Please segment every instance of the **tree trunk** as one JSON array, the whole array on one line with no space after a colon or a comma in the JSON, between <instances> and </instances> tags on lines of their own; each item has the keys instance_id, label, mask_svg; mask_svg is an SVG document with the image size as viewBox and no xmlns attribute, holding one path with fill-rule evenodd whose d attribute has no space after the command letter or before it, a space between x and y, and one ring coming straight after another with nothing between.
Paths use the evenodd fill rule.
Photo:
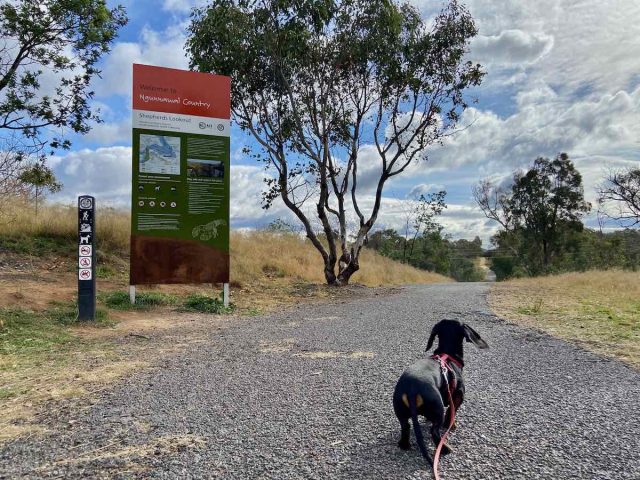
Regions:
<instances>
[{"instance_id":1,"label":"tree trunk","mask_svg":"<svg viewBox=\"0 0 640 480\"><path fill-rule=\"evenodd\" d=\"M329 259L325 260L324 273L325 278L328 285L339 286L340 284L335 274L334 270L335 266L335 261L332 265Z\"/></svg>"},{"instance_id":2,"label":"tree trunk","mask_svg":"<svg viewBox=\"0 0 640 480\"><path fill-rule=\"evenodd\" d=\"M353 274L359 270L359 263L357 257L352 257L351 261L346 265L344 269L340 271L337 278L338 282L338 285L348 285L350 279Z\"/></svg>"}]
</instances>

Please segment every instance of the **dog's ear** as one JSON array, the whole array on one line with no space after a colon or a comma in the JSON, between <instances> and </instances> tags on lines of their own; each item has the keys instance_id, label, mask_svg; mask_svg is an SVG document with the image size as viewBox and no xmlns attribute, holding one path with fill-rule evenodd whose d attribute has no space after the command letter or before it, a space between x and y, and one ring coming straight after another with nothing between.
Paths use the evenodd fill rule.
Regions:
<instances>
[{"instance_id":1,"label":"dog's ear","mask_svg":"<svg viewBox=\"0 0 640 480\"><path fill-rule=\"evenodd\" d=\"M438 329L442 321L439 321L439 322L435 324L431 331L425 351L426 353L432 346L435 338L438 333Z\"/></svg>"},{"instance_id":2,"label":"dog's ear","mask_svg":"<svg viewBox=\"0 0 640 480\"><path fill-rule=\"evenodd\" d=\"M469 342L474 343L477 347L481 349L485 349L489 347L488 345L473 328L466 324L463 324L465 339Z\"/></svg>"}]
</instances>

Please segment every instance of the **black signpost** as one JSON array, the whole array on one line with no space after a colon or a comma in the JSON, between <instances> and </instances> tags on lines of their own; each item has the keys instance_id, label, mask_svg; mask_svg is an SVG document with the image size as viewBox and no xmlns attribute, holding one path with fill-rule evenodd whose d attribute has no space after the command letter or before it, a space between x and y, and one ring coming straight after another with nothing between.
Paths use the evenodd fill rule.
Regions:
<instances>
[{"instance_id":1,"label":"black signpost","mask_svg":"<svg viewBox=\"0 0 640 480\"><path fill-rule=\"evenodd\" d=\"M80 196L78 199L78 306L79 320L95 320L96 307L95 253L95 198L91 196Z\"/></svg>"}]
</instances>

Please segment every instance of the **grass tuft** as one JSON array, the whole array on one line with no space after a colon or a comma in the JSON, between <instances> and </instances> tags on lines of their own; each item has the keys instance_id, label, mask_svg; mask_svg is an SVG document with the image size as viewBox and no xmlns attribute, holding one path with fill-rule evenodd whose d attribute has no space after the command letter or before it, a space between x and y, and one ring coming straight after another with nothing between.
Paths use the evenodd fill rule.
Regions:
<instances>
[{"instance_id":1,"label":"grass tuft","mask_svg":"<svg viewBox=\"0 0 640 480\"><path fill-rule=\"evenodd\" d=\"M233 304L226 308L220 299L200 294L193 294L188 296L182 305L182 310L205 313L218 314L231 313L235 308Z\"/></svg>"},{"instance_id":2,"label":"grass tuft","mask_svg":"<svg viewBox=\"0 0 640 480\"><path fill-rule=\"evenodd\" d=\"M112 291L99 296L100 300L109 308L120 310L147 310L152 307L177 305L179 302L179 297L176 295L158 292L138 292L136 295L136 302L133 306L130 301L129 293L124 291Z\"/></svg>"}]
</instances>

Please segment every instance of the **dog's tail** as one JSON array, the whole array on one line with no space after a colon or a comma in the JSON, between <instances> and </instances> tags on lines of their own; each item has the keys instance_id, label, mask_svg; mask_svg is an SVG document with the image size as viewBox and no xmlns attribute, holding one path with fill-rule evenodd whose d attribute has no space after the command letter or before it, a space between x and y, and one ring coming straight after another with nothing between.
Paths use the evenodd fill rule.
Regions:
<instances>
[{"instance_id":1,"label":"dog's tail","mask_svg":"<svg viewBox=\"0 0 640 480\"><path fill-rule=\"evenodd\" d=\"M417 405L417 395L410 395L408 399L409 407L411 415L412 422L417 444L422 455L425 459L429 467L432 468L433 466L433 459L429 453L426 447L421 426L420 425L418 420Z\"/></svg>"}]
</instances>

